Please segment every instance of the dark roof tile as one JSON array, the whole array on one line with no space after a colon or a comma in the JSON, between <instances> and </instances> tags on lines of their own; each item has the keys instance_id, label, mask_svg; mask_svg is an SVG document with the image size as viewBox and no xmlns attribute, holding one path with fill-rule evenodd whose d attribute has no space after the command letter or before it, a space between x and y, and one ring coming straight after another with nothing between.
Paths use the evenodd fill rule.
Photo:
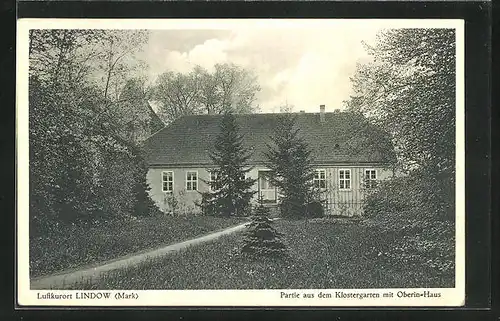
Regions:
<instances>
[{"instance_id":1,"label":"dark roof tile","mask_svg":"<svg viewBox=\"0 0 500 321\"><path fill-rule=\"evenodd\" d=\"M361 116L346 112L337 112L333 113L325 113L325 121L321 123L318 113L297 113L297 125L301 133L311 150L316 164L349 163L388 163L389 157L382 152L387 149L380 145L391 144L381 131L367 123L365 119ZM149 138L144 144L148 165L206 165L211 163L209 152L219 132L219 123L222 115L195 115L182 117ZM249 163L253 164L264 163L265 159L263 153L276 125L279 114L237 114L236 118L244 138L245 147L252 148L253 153ZM385 137L376 141L375 137Z\"/></svg>"}]
</instances>

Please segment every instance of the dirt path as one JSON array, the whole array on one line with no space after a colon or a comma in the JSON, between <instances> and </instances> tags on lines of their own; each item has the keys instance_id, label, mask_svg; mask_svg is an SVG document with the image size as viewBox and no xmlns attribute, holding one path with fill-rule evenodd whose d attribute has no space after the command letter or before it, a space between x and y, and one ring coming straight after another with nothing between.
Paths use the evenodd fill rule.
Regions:
<instances>
[{"instance_id":1,"label":"dirt path","mask_svg":"<svg viewBox=\"0 0 500 321\"><path fill-rule=\"evenodd\" d=\"M37 278L31 279L31 289L46 289L57 288L59 289L71 287L72 284L90 279L95 280L99 278L101 274L126 267L133 267L147 260L161 257L173 252L177 252L188 247L208 242L216 239L222 236L237 232L245 228L248 222L247 222L215 232L196 238L155 249L121 257L116 259L78 270L69 271L63 272L46 277Z\"/></svg>"}]
</instances>

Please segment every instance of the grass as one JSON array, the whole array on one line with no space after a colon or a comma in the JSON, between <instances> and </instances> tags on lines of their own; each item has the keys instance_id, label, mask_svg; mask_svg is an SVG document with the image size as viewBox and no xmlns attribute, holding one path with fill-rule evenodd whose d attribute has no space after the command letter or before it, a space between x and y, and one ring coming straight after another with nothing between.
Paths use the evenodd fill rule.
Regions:
<instances>
[{"instance_id":1,"label":"grass","mask_svg":"<svg viewBox=\"0 0 500 321\"><path fill-rule=\"evenodd\" d=\"M104 261L140 251L185 240L245 221L245 218L234 218L228 219L203 216L156 216L133 219L125 219L93 224L68 225L56 224L52 225L49 231L40 236L30 236L30 273L32 277L50 274L61 271Z\"/></svg>"},{"instance_id":2,"label":"grass","mask_svg":"<svg viewBox=\"0 0 500 321\"><path fill-rule=\"evenodd\" d=\"M397 231L373 220L322 219L309 221L296 221L280 220L275 223L276 228L285 234L290 253L290 260L269 260L253 261L238 255L242 244L242 233L224 237L213 243L207 243L163 258L148 262L133 268L128 268L110 273L93 282L83 282L73 287L80 289L233 289L338 288L453 287L453 259L439 242L428 244L415 235L409 226L407 230L403 228Z\"/></svg>"}]
</instances>

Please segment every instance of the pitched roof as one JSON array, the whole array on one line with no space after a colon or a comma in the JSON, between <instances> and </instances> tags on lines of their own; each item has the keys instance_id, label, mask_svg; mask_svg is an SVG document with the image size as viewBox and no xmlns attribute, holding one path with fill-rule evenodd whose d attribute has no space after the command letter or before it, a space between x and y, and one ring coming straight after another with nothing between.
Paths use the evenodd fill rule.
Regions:
<instances>
[{"instance_id":1,"label":"pitched roof","mask_svg":"<svg viewBox=\"0 0 500 321\"><path fill-rule=\"evenodd\" d=\"M319 113L298 113L296 122L300 133L312 151L315 164L354 163L386 163L390 161L390 157L386 151L392 149L386 134L369 124L363 116L346 112L336 112L334 113L325 113L324 122L320 121ZM146 140L144 146L147 161L149 165L207 165L211 163L209 153L218 134L221 115L195 115L181 117ZM270 142L270 138L276 125L279 114L237 114L236 119L240 127L240 131L244 136L244 145L252 150L252 156L249 161L250 164L266 163L263 153L266 149L266 142Z\"/></svg>"},{"instance_id":2,"label":"pitched roof","mask_svg":"<svg viewBox=\"0 0 500 321\"><path fill-rule=\"evenodd\" d=\"M150 133L155 133L166 126L165 125L164 123L161 119L156 113L152 107L149 101L147 103L147 112L150 118L149 125L150 129Z\"/></svg>"}]
</instances>

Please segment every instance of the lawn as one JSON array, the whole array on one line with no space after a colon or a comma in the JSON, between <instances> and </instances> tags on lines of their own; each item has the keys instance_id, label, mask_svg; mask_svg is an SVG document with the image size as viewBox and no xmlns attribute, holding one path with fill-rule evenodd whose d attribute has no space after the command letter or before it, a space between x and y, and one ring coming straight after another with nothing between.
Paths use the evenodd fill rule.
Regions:
<instances>
[{"instance_id":1,"label":"lawn","mask_svg":"<svg viewBox=\"0 0 500 321\"><path fill-rule=\"evenodd\" d=\"M238 255L243 241L241 233L224 237L215 242L201 245L137 267L113 272L94 282L87 282L74 286L80 289L233 289L336 288L453 287L453 255L444 251L446 247L438 242L429 243L420 239L418 235L413 234L410 226L406 231L403 227L397 232L379 223L369 220L330 219L317 221L292 221L282 220L275 222L276 228L285 234L291 257L288 261L275 261L271 260L251 261Z\"/></svg>"},{"instance_id":2,"label":"lawn","mask_svg":"<svg viewBox=\"0 0 500 321\"><path fill-rule=\"evenodd\" d=\"M30 236L30 276L35 277L104 261L140 251L185 240L246 221L246 218L234 218L228 219L203 216L157 216L133 219L124 219L92 224L70 225L54 224L49 231L40 236Z\"/></svg>"}]
</instances>

